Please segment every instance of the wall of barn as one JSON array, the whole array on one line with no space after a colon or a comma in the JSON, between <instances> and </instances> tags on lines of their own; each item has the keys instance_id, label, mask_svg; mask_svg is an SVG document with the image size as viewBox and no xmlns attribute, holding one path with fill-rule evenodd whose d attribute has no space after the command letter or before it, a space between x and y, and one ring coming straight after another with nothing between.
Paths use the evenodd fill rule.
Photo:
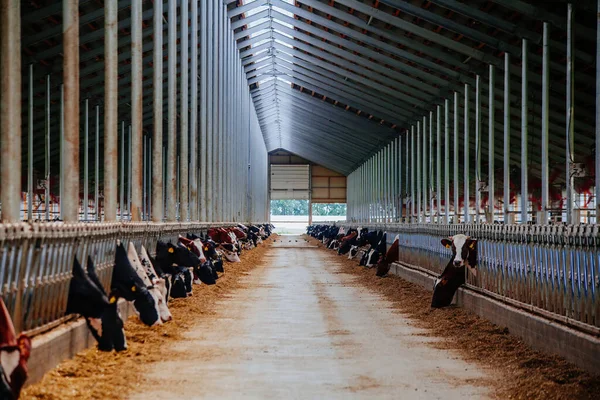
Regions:
<instances>
[{"instance_id":1,"label":"wall of barn","mask_svg":"<svg viewBox=\"0 0 600 400\"><path fill-rule=\"evenodd\" d=\"M15 94L2 97L0 133L2 147L0 213L2 221L67 221L242 222L267 220L267 154L227 10L228 3L164 0L152 1L134 0L129 3L103 2L68 2L69 7L62 7L61 2L30 3L8 0L8 13L2 13L0 25L10 27L0 52L7 67L2 70L2 92Z\"/></svg>"}]
</instances>

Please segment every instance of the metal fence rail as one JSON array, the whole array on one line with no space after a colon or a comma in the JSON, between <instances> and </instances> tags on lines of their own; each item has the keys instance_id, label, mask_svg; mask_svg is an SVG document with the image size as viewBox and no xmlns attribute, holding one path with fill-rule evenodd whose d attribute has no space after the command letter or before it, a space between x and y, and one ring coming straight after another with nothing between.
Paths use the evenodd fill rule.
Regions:
<instances>
[{"instance_id":1,"label":"metal fence rail","mask_svg":"<svg viewBox=\"0 0 600 400\"><path fill-rule=\"evenodd\" d=\"M360 226L372 229L386 230L389 245L398 233L400 249L399 261L426 269L435 273L441 273L451 256L451 251L440 244L441 239L461 232L478 239L478 271L475 277L467 270L467 286L489 293L518 304L550 313L554 319L572 322L578 326L600 327L600 238L600 225L529 225L467 224L441 225L431 224L375 224Z\"/></svg>"},{"instance_id":2,"label":"metal fence rail","mask_svg":"<svg viewBox=\"0 0 600 400\"><path fill-rule=\"evenodd\" d=\"M227 226L232 223L169 223L129 222L127 223L34 223L0 224L0 293L13 319L17 331L26 331L31 334L42 332L64 321L74 255L85 266L88 255L92 256L99 276L106 290L109 291L117 238L126 244L131 240L138 250L142 244L153 254L157 240L176 241L179 234L194 233L198 234L203 233L210 227Z\"/></svg>"}]
</instances>

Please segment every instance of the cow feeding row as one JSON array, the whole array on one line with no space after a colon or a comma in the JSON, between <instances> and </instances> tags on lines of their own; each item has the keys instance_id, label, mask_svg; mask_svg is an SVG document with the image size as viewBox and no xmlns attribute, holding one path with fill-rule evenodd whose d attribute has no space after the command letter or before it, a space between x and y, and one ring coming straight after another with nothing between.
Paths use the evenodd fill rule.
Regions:
<instances>
[{"instance_id":1,"label":"cow feeding row","mask_svg":"<svg viewBox=\"0 0 600 400\"><path fill-rule=\"evenodd\" d=\"M74 259L65 315L76 314L84 317L89 330L98 343L98 349L102 351L124 351L127 347L123 322L117 305L119 298L131 303L140 321L148 327L173 320L168 306L170 298L186 298L192 294L194 284L214 285L224 270L223 262L240 262L241 251L254 248L271 235L273 226L269 224L246 226L239 224L232 228L210 228L204 236L188 233L185 237L180 235L176 243L157 241L154 258L142 244L138 251L132 241L126 246L117 240L114 263L109 292L105 290L97 273L93 257L89 255L84 269L76 255ZM7 308L0 297L0 399L18 399L21 389L27 378L27 362L31 349L31 341L25 334L17 336Z\"/></svg>"},{"instance_id":2,"label":"cow feeding row","mask_svg":"<svg viewBox=\"0 0 600 400\"><path fill-rule=\"evenodd\" d=\"M376 267L376 275L380 277L386 276L390 269L391 263L398 261L399 251L399 238L397 234L388 250L386 245L387 231L370 231L366 228L351 229L329 225L311 225L306 229L309 235L321 241L329 249L337 251L338 255L348 255L349 259L359 258L359 265L369 268ZM451 237L442 239L440 244L452 250L452 256L442 273L436 279L434 284L431 307L438 308L449 306L458 288L466 282L466 276L467 268L475 277L477 273L477 240L463 234L458 234Z\"/></svg>"}]
</instances>

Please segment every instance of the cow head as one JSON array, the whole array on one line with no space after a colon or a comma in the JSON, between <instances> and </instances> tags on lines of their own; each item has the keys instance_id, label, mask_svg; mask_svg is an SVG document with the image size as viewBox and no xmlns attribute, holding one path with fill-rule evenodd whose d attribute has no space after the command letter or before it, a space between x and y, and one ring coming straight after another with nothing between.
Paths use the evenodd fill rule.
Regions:
<instances>
[{"instance_id":1,"label":"cow head","mask_svg":"<svg viewBox=\"0 0 600 400\"><path fill-rule=\"evenodd\" d=\"M116 293L112 293L108 296L109 304L105 308L100 318L86 318L86 322L90 330L98 343L98 349L102 351L111 351L114 349L118 351L126 350L127 348L123 322L120 314L118 310L117 301L118 298ZM88 256L86 271L89 278L99 289L104 295L105 293L102 284L96 273L94 265L91 256Z\"/></svg>"},{"instance_id":2,"label":"cow head","mask_svg":"<svg viewBox=\"0 0 600 400\"><path fill-rule=\"evenodd\" d=\"M115 265L113 269L112 280L112 288L118 296L122 297L129 301L132 301L141 321L145 324L151 326L161 321L158 312L155 299L148 290L142 279L138 275L128 258L127 253L122 243L118 242L115 257Z\"/></svg>"},{"instance_id":3,"label":"cow head","mask_svg":"<svg viewBox=\"0 0 600 400\"><path fill-rule=\"evenodd\" d=\"M109 305L109 301L101 285L99 287L86 273L77 258L75 256L72 269L72 278L70 282L68 296L66 314L79 314L86 318L101 318L105 308Z\"/></svg>"},{"instance_id":4,"label":"cow head","mask_svg":"<svg viewBox=\"0 0 600 400\"><path fill-rule=\"evenodd\" d=\"M181 246L177 246L170 243L165 243L161 241L157 241L156 252L156 259L163 271L170 273L170 268L174 265L189 267L194 267L200 264L200 260L198 256L194 254L185 247Z\"/></svg>"},{"instance_id":5,"label":"cow head","mask_svg":"<svg viewBox=\"0 0 600 400\"><path fill-rule=\"evenodd\" d=\"M234 244L221 244L218 248L222 253L226 260L230 262L241 262L241 261L237 253L237 250Z\"/></svg>"},{"instance_id":6,"label":"cow head","mask_svg":"<svg viewBox=\"0 0 600 400\"><path fill-rule=\"evenodd\" d=\"M452 263L454 267L461 267L468 263L472 267L476 267L476 260L477 240L463 234L459 234L452 237L442 239L441 242L446 248L452 248Z\"/></svg>"},{"instance_id":7,"label":"cow head","mask_svg":"<svg viewBox=\"0 0 600 400\"><path fill-rule=\"evenodd\" d=\"M146 273L146 268L144 268L143 263L138 255L133 242L129 242L128 251L128 258L132 266L140 278L144 283L149 293L153 297L156 309L161 320L155 323L159 324L162 322L170 321L172 317L167 305L164 293L158 286L161 282L160 278L151 279ZM149 263L149 260L144 260L144 262ZM161 283L165 283L163 279Z\"/></svg>"}]
</instances>

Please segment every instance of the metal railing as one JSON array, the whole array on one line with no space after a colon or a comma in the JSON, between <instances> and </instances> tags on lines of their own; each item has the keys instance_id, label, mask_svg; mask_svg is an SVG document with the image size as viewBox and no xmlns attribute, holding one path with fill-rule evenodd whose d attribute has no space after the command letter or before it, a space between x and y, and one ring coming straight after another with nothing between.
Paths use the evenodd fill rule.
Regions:
<instances>
[{"instance_id":1,"label":"metal railing","mask_svg":"<svg viewBox=\"0 0 600 400\"><path fill-rule=\"evenodd\" d=\"M467 224L441 225L431 224L373 224L360 226L387 231L387 240L389 245L398 233L400 249L399 261L422 268L437 274L442 272L451 257L451 251L440 244L440 239L460 233L468 234L478 240L478 269L475 277L467 269L467 286L518 307L525 308L596 334L600 334L600 274L600 225L529 225ZM337 224L357 228L358 224Z\"/></svg>"},{"instance_id":2,"label":"metal railing","mask_svg":"<svg viewBox=\"0 0 600 400\"><path fill-rule=\"evenodd\" d=\"M85 266L88 255L92 255L99 277L106 290L109 291L117 239L127 242L132 241L138 249L143 244L150 252L154 252L157 239L176 242L178 234L195 233L203 233L210 227L233 225L229 223L175 223L127 222L123 223L32 223L0 224L0 293L11 315L17 331L25 331L31 334L40 333L64 321L74 256Z\"/></svg>"}]
</instances>

